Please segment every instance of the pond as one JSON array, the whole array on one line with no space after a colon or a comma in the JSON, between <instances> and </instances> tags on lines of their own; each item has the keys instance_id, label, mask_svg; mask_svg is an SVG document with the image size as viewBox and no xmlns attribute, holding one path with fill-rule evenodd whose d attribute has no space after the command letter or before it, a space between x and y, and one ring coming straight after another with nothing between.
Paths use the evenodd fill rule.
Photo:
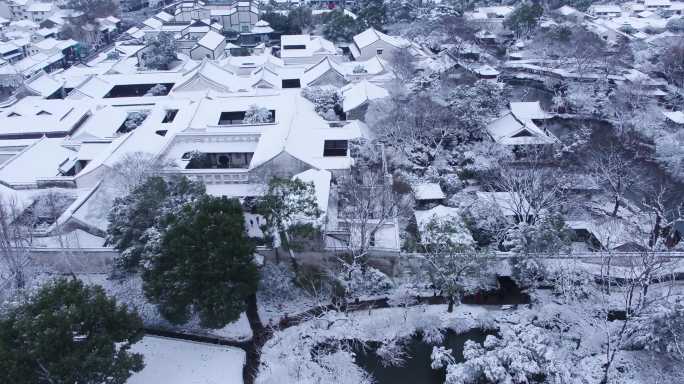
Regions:
<instances>
[{"instance_id":1,"label":"pond","mask_svg":"<svg viewBox=\"0 0 684 384\"><path fill-rule=\"evenodd\" d=\"M497 276L498 286L496 290L487 291L464 296L461 300L462 304L485 305L505 305L530 304L530 296L518 286L512 278L508 276Z\"/></svg>"},{"instance_id":2,"label":"pond","mask_svg":"<svg viewBox=\"0 0 684 384\"><path fill-rule=\"evenodd\" d=\"M408 357L402 366L383 366L381 359L374 351L380 345L376 344L367 349L359 348L355 350L356 356L356 363L368 372L372 374L377 384L443 384L446 377L446 369L435 370L431 369L431 356L433 345L424 342L420 336L414 336L405 344L405 351ZM458 334L451 330L447 331L442 345L452 350L453 355L457 362L463 362L463 346L468 339L480 343L484 342L486 336L497 332L475 329L467 332Z\"/></svg>"}]
</instances>

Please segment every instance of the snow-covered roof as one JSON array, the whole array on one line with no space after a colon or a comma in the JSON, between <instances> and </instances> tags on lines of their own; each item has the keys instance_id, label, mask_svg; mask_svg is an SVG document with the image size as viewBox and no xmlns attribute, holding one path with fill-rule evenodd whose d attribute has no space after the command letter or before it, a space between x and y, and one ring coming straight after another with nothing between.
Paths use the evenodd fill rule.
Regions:
<instances>
[{"instance_id":1,"label":"snow-covered roof","mask_svg":"<svg viewBox=\"0 0 684 384\"><path fill-rule=\"evenodd\" d=\"M412 187L414 194L416 200L440 200L446 197L439 184L437 183L422 183L420 184L412 185Z\"/></svg>"},{"instance_id":2,"label":"snow-covered roof","mask_svg":"<svg viewBox=\"0 0 684 384\"><path fill-rule=\"evenodd\" d=\"M472 68L473 72L481 76L486 76L488 77L493 76L497 76L501 73L489 65L485 64L484 65L478 66Z\"/></svg>"},{"instance_id":3,"label":"snow-covered roof","mask_svg":"<svg viewBox=\"0 0 684 384\"><path fill-rule=\"evenodd\" d=\"M79 121L91 112L87 105L69 100L46 100L41 97L32 96L24 98L6 110L2 117L2 124L0 124L0 136L14 137L21 136L37 136L45 134L61 135L65 136L77 127Z\"/></svg>"},{"instance_id":4,"label":"snow-covered roof","mask_svg":"<svg viewBox=\"0 0 684 384\"><path fill-rule=\"evenodd\" d=\"M210 31L205 34L197 43L199 45L207 48L213 51L217 49L221 43L225 41L224 36L216 32L210 30Z\"/></svg>"},{"instance_id":5,"label":"snow-covered roof","mask_svg":"<svg viewBox=\"0 0 684 384\"><path fill-rule=\"evenodd\" d=\"M263 20L259 20L251 29L251 33L258 34L263 34L270 33L274 32L274 30L267 21Z\"/></svg>"},{"instance_id":6,"label":"snow-covered roof","mask_svg":"<svg viewBox=\"0 0 684 384\"><path fill-rule=\"evenodd\" d=\"M25 75L30 75L58 62L64 58L64 56L61 52L57 52L49 55L44 53L38 53L34 55L26 57L19 61L14 63L14 67Z\"/></svg>"},{"instance_id":7,"label":"snow-covered roof","mask_svg":"<svg viewBox=\"0 0 684 384\"><path fill-rule=\"evenodd\" d=\"M666 8L670 6L672 1L668 0L644 0L644 4L646 8L655 7L662 7Z\"/></svg>"},{"instance_id":8,"label":"snow-covered roof","mask_svg":"<svg viewBox=\"0 0 684 384\"><path fill-rule=\"evenodd\" d=\"M316 55L333 55L337 53L336 49L333 43L319 36L303 35L283 35L281 38L281 57L284 58L310 57Z\"/></svg>"},{"instance_id":9,"label":"snow-covered roof","mask_svg":"<svg viewBox=\"0 0 684 384\"><path fill-rule=\"evenodd\" d=\"M359 49L361 49L374 43L380 40L385 42L397 48L407 47L410 44L405 40L403 38L390 36L383 33L371 27L353 37L353 41Z\"/></svg>"},{"instance_id":10,"label":"snow-covered roof","mask_svg":"<svg viewBox=\"0 0 684 384\"><path fill-rule=\"evenodd\" d=\"M569 16L578 12L578 10L572 7L567 5L564 5L562 6L556 10L558 13L564 16Z\"/></svg>"},{"instance_id":11,"label":"snow-covered roof","mask_svg":"<svg viewBox=\"0 0 684 384\"><path fill-rule=\"evenodd\" d=\"M344 112L348 112L365 104L369 101L372 100L384 98L389 96L389 92L385 89L381 87L371 83L366 80L361 81L356 83L352 83L347 85L341 89L343 96L343 108Z\"/></svg>"},{"instance_id":12,"label":"snow-covered roof","mask_svg":"<svg viewBox=\"0 0 684 384\"><path fill-rule=\"evenodd\" d=\"M513 114L517 118L521 120L541 120L550 118L551 116L543 110L539 101L534 102L510 102L510 109Z\"/></svg>"},{"instance_id":13,"label":"snow-covered roof","mask_svg":"<svg viewBox=\"0 0 684 384\"><path fill-rule=\"evenodd\" d=\"M36 142L14 157L5 163L0 168L0 181L12 186L34 185L38 179L50 178L59 176L59 165L66 160L74 152L62 146L63 139L59 138L50 138L44 137Z\"/></svg>"},{"instance_id":14,"label":"snow-covered roof","mask_svg":"<svg viewBox=\"0 0 684 384\"><path fill-rule=\"evenodd\" d=\"M34 2L26 8L26 12L51 12L54 6L52 3L40 2Z\"/></svg>"},{"instance_id":15,"label":"snow-covered roof","mask_svg":"<svg viewBox=\"0 0 684 384\"><path fill-rule=\"evenodd\" d=\"M164 11L161 11L155 15L155 17L165 23L171 22L174 18L174 16Z\"/></svg>"},{"instance_id":16,"label":"snow-covered roof","mask_svg":"<svg viewBox=\"0 0 684 384\"><path fill-rule=\"evenodd\" d=\"M684 112L680 111L668 112L670 111L664 111L663 114L671 121L677 124L684 124Z\"/></svg>"},{"instance_id":17,"label":"snow-covered roof","mask_svg":"<svg viewBox=\"0 0 684 384\"><path fill-rule=\"evenodd\" d=\"M419 228L424 228L431 220L436 219L459 219L460 215L458 209L453 207L447 207L442 205L438 205L432 209L426 210L418 210L414 212L415 217Z\"/></svg>"},{"instance_id":18,"label":"snow-covered roof","mask_svg":"<svg viewBox=\"0 0 684 384\"><path fill-rule=\"evenodd\" d=\"M63 50L68 48L77 46L78 42L72 39L64 40L60 40L52 38L48 38L33 44L39 49L45 51L56 49Z\"/></svg>"},{"instance_id":19,"label":"snow-covered roof","mask_svg":"<svg viewBox=\"0 0 684 384\"><path fill-rule=\"evenodd\" d=\"M58 91L62 87L63 83L56 80L47 74L44 73L23 84L26 88L26 89L33 93L46 98Z\"/></svg>"},{"instance_id":20,"label":"snow-covered roof","mask_svg":"<svg viewBox=\"0 0 684 384\"><path fill-rule=\"evenodd\" d=\"M142 22L144 25L154 30L159 30L163 27L163 22L155 17L151 17Z\"/></svg>"},{"instance_id":21,"label":"snow-covered roof","mask_svg":"<svg viewBox=\"0 0 684 384\"><path fill-rule=\"evenodd\" d=\"M499 207L504 215L505 216L514 216L519 211L518 207L523 211L527 211L529 208L529 204L524 197L520 196L517 192L486 192L478 191L476 194L477 199L489 203L493 204Z\"/></svg>"},{"instance_id":22,"label":"snow-covered roof","mask_svg":"<svg viewBox=\"0 0 684 384\"><path fill-rule=\"evenodd\" d=\"M174 87L172 92L195 91L200 91L204 92L211 90L218 92L230 92L245 91L251 89L251 82L249 78L242 78L237 76L233 73L219 66L210 60L204 59L198 67L184 75Z\"/></svg>"},{"instance_id":23,"label":"snow-covered roof","mask_svg":"<svg viewBox=\"0 0 684 384\"><path fill-rule=\"evenodd\" d=\"M328 57L325 57L316 64L310 67L305 70L301 77L301 81L303 85L307 85L311 84L326 74L332 71L341 77L345 77L343 71L338 64Z\"/></svg>"},{"instance_id":24,"label":"snow-covered roof","mask_svg":"<svg viewBox=\"0 0 684 384\"><path fill-rule=\"evenodd\" d=\"M549 133L545 132L530 120L521 121L515 117L511 112L491 122L486 128L491 137L497 142L504 145L521 145L544 144L552 144L558 140Z\"/></svg>"},{"instance_id":25,"label":"snow-covered roof","mask_svg":"<svg viewBox=\"0 0 684 384\"><path fill-rule=\"evenodd\" d=\"M304 182L309 183L309 182L313 183L315 191L316 199L319 209L323 212L327 211L330 192L330 184L332 176L331 171L323 170L310 169L294 176L293 179L298 179Z\"/></svg>"},{"instance_id":26,"label":"snow-covered roof","mask_svg":"<svg viewBox=\"0 0 684 384\"><path fill-rule=\"evenodd\" d=\"M621 13L621 9L619 5L611 4L594 4L589 7L589 11L593 13Z\"/></svg>"},{"instance_id":27,"label":"snow-covered roof","mask_svg":"<svg viewBox=\"0 0 684 384\"><path fill-rule=\"evenodd\" d=\"M426 228L429 223L434 220L451 222L453 224L459 224L464 230L455 232L450 234L451 240L456 244L461 244L465 246L470 246L474 244L474 240L471 234L466 228L462 218L457 208L442 206L444 205L438 205L430 210L420 210L414 211L415 218L421 237L421 241L426 242L432 241L429 237L429 233L426 233Z\"/></svg>"}]
</instances>

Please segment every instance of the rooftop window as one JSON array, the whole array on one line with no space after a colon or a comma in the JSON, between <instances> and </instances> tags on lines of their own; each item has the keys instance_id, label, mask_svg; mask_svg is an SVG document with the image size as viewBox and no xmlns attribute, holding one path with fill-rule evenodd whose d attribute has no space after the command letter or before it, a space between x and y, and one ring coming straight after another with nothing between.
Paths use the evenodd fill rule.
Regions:
<instances>
[{"instance_id":1,"label":"rooftop window","mask_svg":"<svg viewBox=\"0 0 684 384\"><path fill-rule=\"evenodd\" d=\"M253 124L262 124L275 123L275 117L276 111L263 109L264 111L268 111L269 115L264 116L260 113L262 111L260 108L258 116L250 111L238 111L222 112L219 118L218 125L230 125Z\"/></svg>"},{"instance_id":2,"label":"rooftop window","mask_svg":"<svg viewBox=\"0 0 684 384\"><path fill-rule=\"evenodd\" d=\"M284 44L283 49L290 50L302 50L306 49L306 45L300 44L296 44L298 45L285 45Z\"/></svg>"},{"instance_id":3,"label":"rooftop window","mask_svg":"<svg viewBox=\"0 0 684 384\"><path fill-rule=\"evenodd\" d=\"M334 157L347 156L348 144L348 140L324 140L324 146L323 157Z\"/></svg>"},{"instance_id":4,"label":"rooftop window","mask_svg":"<svg viewBox=\"0 0 684 384\"><path fill-rule=\"evenodd\" d=\"M203 153L198 151L185 153L182 157L184 159L189 160L186 169L244 169L248 168L254 154L250 152L216 153Z\"/></svg>"},{"instance_id":5,"label":"rooftop window","mask_svg":"<svg viewBox=\"0 0 684 384\"><path fill-rule=\"evenodd\" d=\"M174 121L177 114L179 110L177 109L170 109L172 110L167 110L165 111L165 115L162 121L163 124L170 123Z\"/></svg>"}]
</instances>

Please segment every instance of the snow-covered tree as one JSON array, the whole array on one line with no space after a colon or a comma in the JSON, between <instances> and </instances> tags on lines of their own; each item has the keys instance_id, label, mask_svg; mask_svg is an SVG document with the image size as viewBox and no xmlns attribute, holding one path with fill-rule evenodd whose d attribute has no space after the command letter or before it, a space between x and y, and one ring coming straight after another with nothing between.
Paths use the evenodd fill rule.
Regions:
<instances>
[{"instance_id":1,"label":"snow-covered tree","mask_svg":"<svg viewBox=\"0 0 684 384\"><path fill-rule=\"evenodd\" d=\"M544 329L534 326L523 324L504 330L502 337L489 335L482 345L470 340L466 341L463 353L466 362L449 365L447 371L446 384L476 384L484 382L496 384L566 382L561 380L569 376L567 370L562 369L553 353L554 344L553 339L546 334Z\"/></svg>"},{"instance_id":2,"label":"snow-covered tree","mask_svg":"<svg viewBox=\"0 0 684 384\"><path fill-rule=\"evenodd\" d=\"M315 87L307 87L302 89L302 96L313 103L315 111L326 120L339 120L338 116L343 112L342 105L343 97L341 93L335 89L331 88L321 87L313 86Z\"/></svg>"},{"instance_id":3,"label":"snow-covered tree","mask_svg":"<svg viewBox=\"0 0 684 384\"><path fill-rule=\"evenodd\" d=\"M498 246L499 241L501 240L509 224L503 214L500 207L492 201L476 199L471 199L469 201L460 195L455 195L453 199L458 201L461 208L464 221L473 238L479 247L486 247L490 245Z\"/></svg>"},{"instance_id":4,"label":"snow-covered tree","mask_svg":"<svg viewBox=\"0 0 684 384\"><path fill-rule=\"evenodd\" d=\"M542 153L531 153L528 157L529 164L525 167L507 166L503 167L498 176L492 183L496 190L506 192L507 196L506 208L512 212L516 222L525 222L532 224L542 216L558 212L569 202L563 188L564 176L556 170L545 166L543 162Z\"/></svg>"},{"instance_id":5,"label":"snow-covered tree","mask_svg":"<svg viewBox=\"0 0 684 384\"><path fill-rule=\"evenodd\" d=\"M117 132L118 133L126 133L134 130L142 124L145 120L149 114L149 111L136 111L128 114L124 122Z\"/></svg>"},{"instance_id":6,"label":"snow-covered tree","mask_svg":"<svg viewBox=\"0 0 684 384\"><path fill-rule=\"evenodd\" d=\"M168 70L173 62L177 60L176 51L176 43L174 37L169 32L161 32L151 39L141 55L141 60L140 65L146 69L159 70Z\"/></svg>"},{"instance_id":7,"label":"snow-covered tree","mask_svg":"<svg viewBox=\"0 0 684 384\"><path fill-rule=\"evenodd\" d=\"M91 383L124 384L133 373L141 370L144 366L142 355L130 352L131 346L143 337L142 321L138 315L106 295L101 286L87 286L77 279L61 279L46 284L24 304L11 309L0 320L0 381L8 383L26 384L45 383Z\"/></svg>"},{"instance_id":8,"label":"snow-covered tree","mask_svg":"<svg viewBox=\"0 0 684 384\"><path fill-rule=\"evenodd\" d=\"M252 104L249 108L245 113L243 123L248 124L256 124L272 122L273 120L271 111L267 108Z\"/></svg>"},{"instance_id":9,"label":"snow-covered tree","mask_svg":"<svg viewBox=\"0 0 684 384\"><path fill-rule=\"evenodd\" d=\"M395 74L396 74L400 81L406 82L412 79L415 74L416 70L416 59L412 54L409 48L400 48L392 55L390 64Z\"/></svg>"},{"instance_id":10,"label":"snow-covered tree","mask_svg":"<svg viewBox=\"0 0 684 384\"><path fill-rule=\"evenodd\" d=\"M640 179L634 168L635 164L635 160L629 158L616 147L611 146L593 152L589 160L588 166L592 176L594 177L597 183L605 192L610 194L613 201L613 207L611 215L616 216L623 201L625 193L630 190L640 189L641 183Z\"/></svg>"},{"instance_id":11,"label":"snow-covered tree","mask_svg":"<svg viewBox=\"0 0 684 384\"><path fill-rule=\"evenodd\" d=\"M0 271L0 281L5 289L1 289L0 293L4 295L11 296L13 291L22 292L27 286L29 277L26 271L30 258L30 251L33 241L33 217L27 222L19 202L14 198L9 196L5 196L0 199Z\"/></svg>"},{"instance_id":12,"label":"snow-covered tree","mask_svg":"<svg viewBox=\"0 0 684 384\"><path fill-rule=\"evenodd\" d=\"M655 150L656 148L655 158L668 173L674 178L680 181L684 181L684 130L679 130L674 132L665 134L655 139Z\"/></svg>"},{"instance_id":13,"label":"snow-covered tree","mask_svg":"<svg viewBox=\"0 0 684 384\"><path fill-rule=\"evenodd\" d=\"M519 37L530 34L536 27L543 13L543 8L541 4L536 2L522 2L504 20L504 26L510 30L515 32Z\"/></svg>"},{"instance_id":14,"label":"snow-covered tree","mask_svg":"<svg viewBox=\"0 0 684 384\"><path fill-rule=\"evenodd\" d=\"M314 185L295 178L291 179L274 177L270 180L267 191L259 200L257 204L257 210L266 220L267 224L263 229L268 233L272 233L275 239L281 238L290 255L292 263L296 267L296 259L291 244L290 228L298 222L316 220L321 214L318 204Z\"/></svg>"},{"instance_id":15,"label":"snow-covered tree","mask_svg":"<svg viewBox=\"0 0 684 384\"><path fill-rule=\"evenodd\" d=\"M459 224L459 220L432 218L422 229L421 240L431 282L440 293L448 302L448 312L452 312L454 305L464 294L476 290L483 281L489 269L488 263L489 255L474 250L472 237L463 224Z\"/></svg>"},{"instance_id":16,"label":"snow-covered tree","mask_svg":"<svg viewBox=\"0 0 684 384\"><path fill-rule=\"evenodd\" d=\"M158 252L149 252L144 256L143 287L147 298L158 305L162 315L174 324L186 323L194 312L198 314L201 325L210 328L221 328L237 319L246 308L246 299L256 293L259 278L254 256L254 245L247 239L242 208L238 200L205 195L192 202L186 203L166 218L166 228L159 241Z\"/></svg>"},{"instance_id":17,"label":"snow-covered tree","mask_svg":"<svg viewBox=\"0 0 684 384\"><path fill-rule=\"evenodd\" d=\"M158 175L149 178L143 183L133 188L129 194L122 197L117 197L109 214L109 225L107 229L107 241L121 252L115 261L115 266L118 272L127 271L132 271L138 268L146 246L153 232L163 232L166 217L174 214L183 204L194 200L205 193L204 183L192 181L184 177L174 178L167 181ZM149 229L156 229L150 233Z\"/></svg>"},{"instance_id":18,"label":"snow-covered tree","mask_svg":"<svg viewBox=\"0 0 684 384\"><path fill-rule=\"evenodd\" d=\"M156 84L145 93L145 96L160 96L165 95L169 92L168 91L166 86L162 84Z\"/></svg>"}]
</instances>

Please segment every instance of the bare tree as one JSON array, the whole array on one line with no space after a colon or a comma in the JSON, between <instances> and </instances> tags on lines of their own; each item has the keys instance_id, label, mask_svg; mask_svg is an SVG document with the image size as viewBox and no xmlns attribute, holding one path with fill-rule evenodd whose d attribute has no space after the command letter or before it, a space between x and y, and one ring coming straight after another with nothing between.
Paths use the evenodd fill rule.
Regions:
<instances>
[{"instance_id":1,"label":"bare tree","mask_svg":"<svg viewBox=\"0 0 684 384\"><path fill-rule=\"evenodd\" d=\"M565 177L556 169L543 164L539 153L535 153L530 158L530 163L524 166L509 165L502 168L499 177L492 183L494 188L507 193L509 200L506 208L512 211L517 221L532 224L542 215L560 211L566 208L569 201L563 189Z\"/></svg>"},{"instance_id":2,"label":"bare tree","mask_svg":"<svg viewBox=\"0 0 684 384\"><path fill-rule=\"evenodd\" d=\"M619 353L628 343L633 328L640 318L648 317L658 305L667 302L672 293L674 282L673 270L674 266L672 261L652 250L644 250L636 256L626 257L621 257L619 266L615 266L611 269L606 269L607 273L599 281L601 285L612 287L608 289L602 289L594 291L598 294L598 312L604 334L604 340L603 349L605 360L603 367L603 377L601 383L606 384L610 382L614 363ZM653 284L660 284L659 291L649 293L649 287ZM612 324L614 316L618 318L621 323L616 325Z\"/></svg>"},{"instance_id":3,"label":"bare tree","mask_svg":"<svg viewBox=\"0 0 684 384\"><path fill-rule=\"evenodd\" d=\"M448 302L447 312L452 312L455 304L466 293L470 290L474 290L484 280L484 276L488 270L490 255L473 250L471 237L470 243L463 241L460 235L462 228L453 220L441 220L434 217L423 229L422 242L424 253L424 259L428 266L430 278L435 287Z\"/></svg>"},{"instance_id":4,"label":"bare tree","mask_svg":"<svg viewBox=\"0 0 684 384\"><path fill-rule=\"evenodd\" d=\"M606 193L611 193L614 204L611 216L617 216L621 204L627 191L635 189L640 186L640 177L636 173L634 168L635 161L626 157L619 149L612 145L593 152L589 160L589 170L599 186L603 188Z\"/></svg>"},{"instance_id":5,"label":"bare tree","mask_svg":"<svg viewBox=\"0 0 684 384\"><path fill-rule=\"evenodd\" d=\"M670 81L680 86L684 86L684 41L679 39L674 41L662 52L659 65L664 74L667 76Z\"/></svg>"},{"instance_id":6,"label":"bare tree","mask_svg":"<svg viewBox=\"0 0 684 384\"><path fill-rule=\"evenodd\" d=\"M414 76L417 69L416 64L416 60L411 51L409 47L405 47L397 50L392 56L390 62L393 70L396 75L402 82L406 82L411 80Z\"/></svg>"},{"instance_id":7,"label":"bare tree","mask_svg":"<svg viewBox=\"0 0 684 384\"><path fill-rule=\"evenodd\" d=\"M104 179L108 186L115 188L118 195L124 195L128 193L135 187L143 183L148 177L158 175L162 170L174 167L173 162L158 158L147 152L133 152L126 154L110 168Z\"/></svg>"},{"instance_id":8,"label":"bare tree","mask_svg":"<svg viewBox=\"0 0 684 384\"><path fill-rule=\"evenodd\" d=\"M0 274L6 282L1 285L10 290L15 289L22 290L26 287L28 278L26 274L26 268L30 260L30 250L33 240L32 230L33 222L30 218L22 217L22 211L19 207L18 202L14 199L10 198L0 202L0 255L2 264Z\"/></svg>"},{"instance_id":9,"label":"bare tree","mask_svg":"<svg viewBox=\"0 0 684 384\"><path fill-rule=\"evenodd\" d=\"M409 191L399 190L393 180L391 175L387 173L387 168L384 158L384 146L366 143L360 149L352 150L357 164L345 175L338 178L334 197L337 201L338 213L337 217L329 218L329 227L338 230L342 229L346 234L344 241L351 260L348 264L350 276L352 270L363 265L368 255L369 250L376 245L376 237L383 228L395 227L391 230L397 230L397 219L409 210ZM362 158L362 154L366 154L367 158Z\"/></svg>"}]
</instances>

